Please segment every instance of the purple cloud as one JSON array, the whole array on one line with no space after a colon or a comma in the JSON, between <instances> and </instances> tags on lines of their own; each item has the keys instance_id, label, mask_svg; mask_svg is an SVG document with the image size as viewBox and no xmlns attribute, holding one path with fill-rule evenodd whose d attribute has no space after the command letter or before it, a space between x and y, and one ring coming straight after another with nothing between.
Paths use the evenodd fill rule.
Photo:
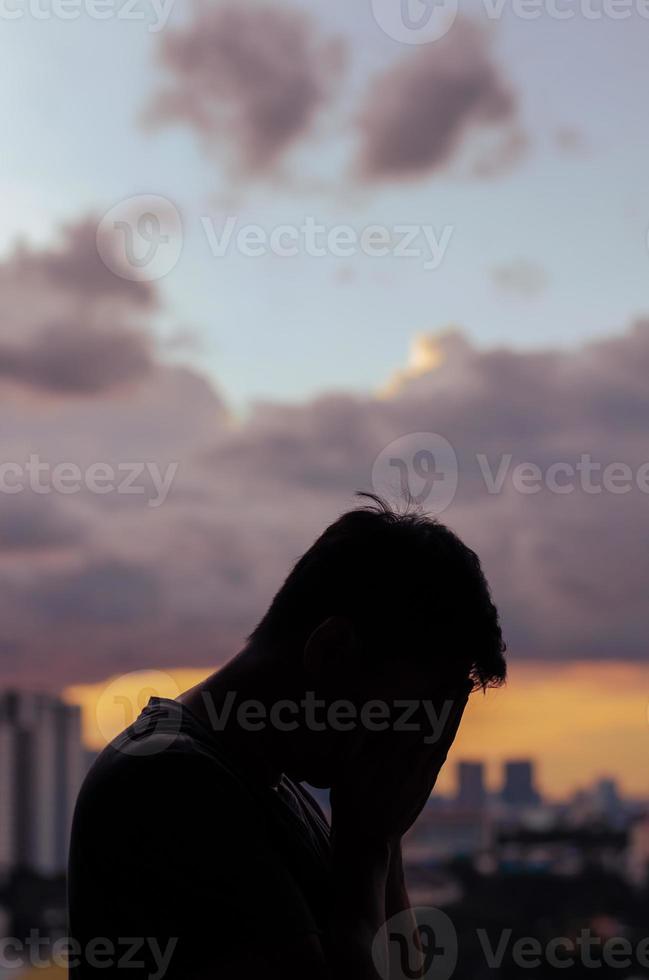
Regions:
<instances>
[{"instance_id":1,"label":"purple cloud","mask_svg":"<svg viewBox=\"0 0 649 980\"><path fill-rule=\"evenodd\" d=\"M261 6L245 2L214 6L200 5L189 27L166 31L161 41L160 60L171 79L154 101L147 118L157 122L182 122L194 129L211 152L228 146L234 170L255 174L272 172L296 143L312 131L321 110L327 105L343 64L343 47L339 40L322 41L309 18L302 13L288 8Z\"/></svg>"},{"instance_id":2,"label":"purple cloud","mask_svg":"<svg viewBox=\"0 0 649 980\"><path fill-rule=\"evenodd\" d=\"M469 22L459 19L447 35L433 44L423 45L384 71L372 84L358 118L359 149L357 167L361 176L368 181L397 180L421 177L446 167L458 151L469 132L481 127L505 127L514 123L516 112L516 99L492 58L487 34ZM511 157L512 135L511 130L504 135L502 161ZM479 160L474 169L485 169L487 162ZM492 160L498 159L498 154L492 153Z\"/></svg>"},{"instance_id":3,"label":"purple cloud","mask_svg":"<svg viewBox=\"0 0 649 980\"><path fill-rule=\"evenodd\" d=\"M97 464L113 468L154 463L160 473L174 463L176 478L160 506L148 507L150 497L116 490L100 495L85 483L76 493L40 492L27 484L17 495L6 491L7 472L0 469L0 652L5 681L61 685L147 666L208 666L234 652L262 613L290 566L328 521L353 504L353 490L372 489L373 460L393 441L407 433L438 432L454 446L459 468L458 492L442 517L481 553L499 605L513 656L546 659L612 658L638 660L646 656L646 590L649 556L642 533L648 497L639 478L649 470L646 434L649 417L649 323L641 323L627 332L571 350L518 351L505 347L483 351L459 334L427 339L428 368L401 371L388 396L326 395L297 404L258 404L243 421L233 419L211 380L159 358L151 322L157 297L152 293L145 316L133 321L132 302L113 296L103 282L93 294L82 277L53 272L48 249L30 252L22 278L9 275L15 255L0 268L1 343L22 350L23 367L4 363L1 461L23 467L34 453L49 465L72 464L84 473ZM52 363L43 357L39 330L87 310L90 338L107 328L107 307L117 336L124 322L147 338L147 369L125 384L126 370L119 345L102 348L102 375L96 373L96 357L60 348ZM575 467L587 455L597 467L591 479L601 485L604 469L616 463L631 474L629 490L617 491L615 483L594 493L578 481ZM542 477L538 491L521 491L520 464L536 466ZM563 493L567 465L575 470L574 489ZM558 492L550 488L548 475L559 463Z\"/></svg>"}]
</instances>

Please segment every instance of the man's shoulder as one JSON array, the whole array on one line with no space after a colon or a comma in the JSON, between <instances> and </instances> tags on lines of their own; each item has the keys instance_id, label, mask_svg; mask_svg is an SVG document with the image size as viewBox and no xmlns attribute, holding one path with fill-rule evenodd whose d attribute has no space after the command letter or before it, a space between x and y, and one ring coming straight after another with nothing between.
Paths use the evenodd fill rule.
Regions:
<instances>
[{"instance_id":1,"label":"man's shoulder","mask_svg":"<svg viewBox=\"0 0 649 980\"><path fill-rule=\"evenodd\" d=\"M127 731L106 746L93 763L88 774L87 783L114 785L132 782L134 791L154 781L159 785L178 788L183 782L188 781L195 785L202 776L209 777L211 785L221 785L231 790L242 789L241 782L217 752L208 750L187 732L180 731L172 739L160 733L153 735L145 741L133 740Z\"/></svg>"},{"instance_id":2,"label":"man's shoulder","mask_svg":"<svg viewBox=\"0 0 649 980\"><path fill-rule=\"evenodd\" d=\"M77 805L81 823L83 819L109 821L115 826L121 823L138 824L142 818L149 820L152 812L158 815L155 819L163 823L186 821L192 813L196 819L202 812L217 811L223 815L231 813L240 818L250 810L252 802L244 782L236 775L216 749L206 744L184 728L174 731L155 730L145 735L135 726L130 726L107 746L94 761L83 783Z\"/></svg>"}]
</instances>

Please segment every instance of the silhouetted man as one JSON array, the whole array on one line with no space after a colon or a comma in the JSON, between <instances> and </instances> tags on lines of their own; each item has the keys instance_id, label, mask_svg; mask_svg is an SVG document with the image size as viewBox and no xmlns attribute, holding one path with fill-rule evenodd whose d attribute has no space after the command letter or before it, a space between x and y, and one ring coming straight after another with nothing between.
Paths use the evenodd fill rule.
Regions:
<instances>
[{"instance_id":1,"label":"silhouetted man","mask_svg":"<svg viewBox=\"0 0 649 980\"><path fill-rule=\"evenodd\" d=\"M366 506L346 514L328 528L296 565L241 653L197 687L173 701L153 698L138 720L100 755L81 790L73 830L70 871L70 915L78 977L137 976L195 978L281 977L285 980L371 980L386 975L381 927L389 917L409 909L401 861L401 839L425 805L454 738L470 691L502 682L506 671L498 616L476 555L444 526L419 514L398 515L373 497ZM331 789L332 831L313 799L300 782Z\"/></svg>"}]
</instances>

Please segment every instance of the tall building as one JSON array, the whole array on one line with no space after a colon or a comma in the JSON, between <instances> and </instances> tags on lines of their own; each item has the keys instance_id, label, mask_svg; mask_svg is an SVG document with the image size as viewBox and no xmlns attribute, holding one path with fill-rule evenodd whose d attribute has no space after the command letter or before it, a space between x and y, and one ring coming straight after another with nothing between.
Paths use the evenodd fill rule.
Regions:
<instances>
[{"instance_id":1,"label":"tall building","mask_svg":"<svg viewBox=\"0 0 649 980\"><path fill-rule=\"evenodd\" d=\"M480 809L485 805L486 799L484 772L484 766L483 762L460 761L457 768L458 781L456 802L459 806L474 809Z\"/></svg>"},{"instance_id":2,"label":"tall building","mask_svg":"<svg viewBox=\"0 0 649 980\"><path fill-rule=\"evenodd\" d=\"M595 785L592 792L592 800L594 809L599 813L613 821L619 814L622 809L622 802L616 781L611 778L602 778Z\"/></svg>"},{"instance_id":3,"label":"tall building","mask_svg":"<svg viewBox=\"0 0 649 980\"><path fill-rule=\"evenodd\" d=\"M627 856L627 875L633 884L639 887L649 884L649 815L646 815L635 823L630 829Z\"/></svg>"},{"instance_id":4,"label":"tall building","mask_svg":"<svg viewBox=\"0 0 649 980\"><path fill-rule=\"evenodd\" d=\"M0 705L0 877L13 866L15 855L14 842L16 779L16 765L15 732L7 717L3 716L1 702Z\"/></svg>"},{"instance_id":5,"label":"tall building","mask_svg":"<svg viewBox=\"0 0 649 980\"><path fill-rule=\"evenodd\" d=\"M8 692L0 696L0 865L7 869L17 866L29 868L43 875L54 874L65 869L69 834L74 803L84 774L84 753L81 741L79 709L50 696L23 692Z\"/></svg>"},{"instance_id":6,"label":"tall building","mask_svg":"<svg viewBox=\"0 0 649 980\"><path fill-rule=\"evenodd\" d=\"M81 710L79 706L60 704L57 717L58 775L60 789L57 809L56 836L56 854L64 856L66 862L73 815L77 797L82 781L88 768L88 755L82 742L81 723Z\"/></svg>"},{"instance_id":7,"label":"tall building","mask_svg":"<svg viewBox=\"0 0 649 980\"><path fill-rule=\"evenodd\" d=\"M501 801L509 806L522 808L537 806L541 801L540 796L535 787L534 774L534 763L530 760L510 760L505 763L505 774L504 783L501 793Z\"/></svg>"}]
</instances>

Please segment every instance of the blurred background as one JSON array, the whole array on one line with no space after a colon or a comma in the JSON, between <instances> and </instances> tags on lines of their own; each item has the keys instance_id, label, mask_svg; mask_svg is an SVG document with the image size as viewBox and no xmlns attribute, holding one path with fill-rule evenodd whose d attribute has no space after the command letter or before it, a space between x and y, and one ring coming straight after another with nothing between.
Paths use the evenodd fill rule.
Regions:
<instances>
[{"instance_id":1,"label":"blurred background","mask_svg":"<svg viewBox=\"0 0 649 980\"><path fill-rule=\"evenodd\" d=\"M326 524L354 504L354 490L373 490L397 501L407 493L450 525L480 554L501 615L510 654L510 681L504 689L474 698L442 779L408 844L408 872L415 901L447 911L461 942L456 977L519 976L509 946L500 966L488 965L477 931L486 929L494 948L503 929L546 943L588 929L603 942L624 939L635 952L600 967L600 975L647 976L638 944L648 935L649 741L646 591L649 472L649 146L646 136L649 12L646 0L314 0L205 0L5 0L0 10L3 211L0 244L0 937L65 936L65 843L75 794L94 753L133 718L152 693L172 697L239 650L289 568ZM3 947L0 975L28 975L34 959ZM527 971L545 977L552 966L544 959Z\"/></svg>"}]
</instances>

